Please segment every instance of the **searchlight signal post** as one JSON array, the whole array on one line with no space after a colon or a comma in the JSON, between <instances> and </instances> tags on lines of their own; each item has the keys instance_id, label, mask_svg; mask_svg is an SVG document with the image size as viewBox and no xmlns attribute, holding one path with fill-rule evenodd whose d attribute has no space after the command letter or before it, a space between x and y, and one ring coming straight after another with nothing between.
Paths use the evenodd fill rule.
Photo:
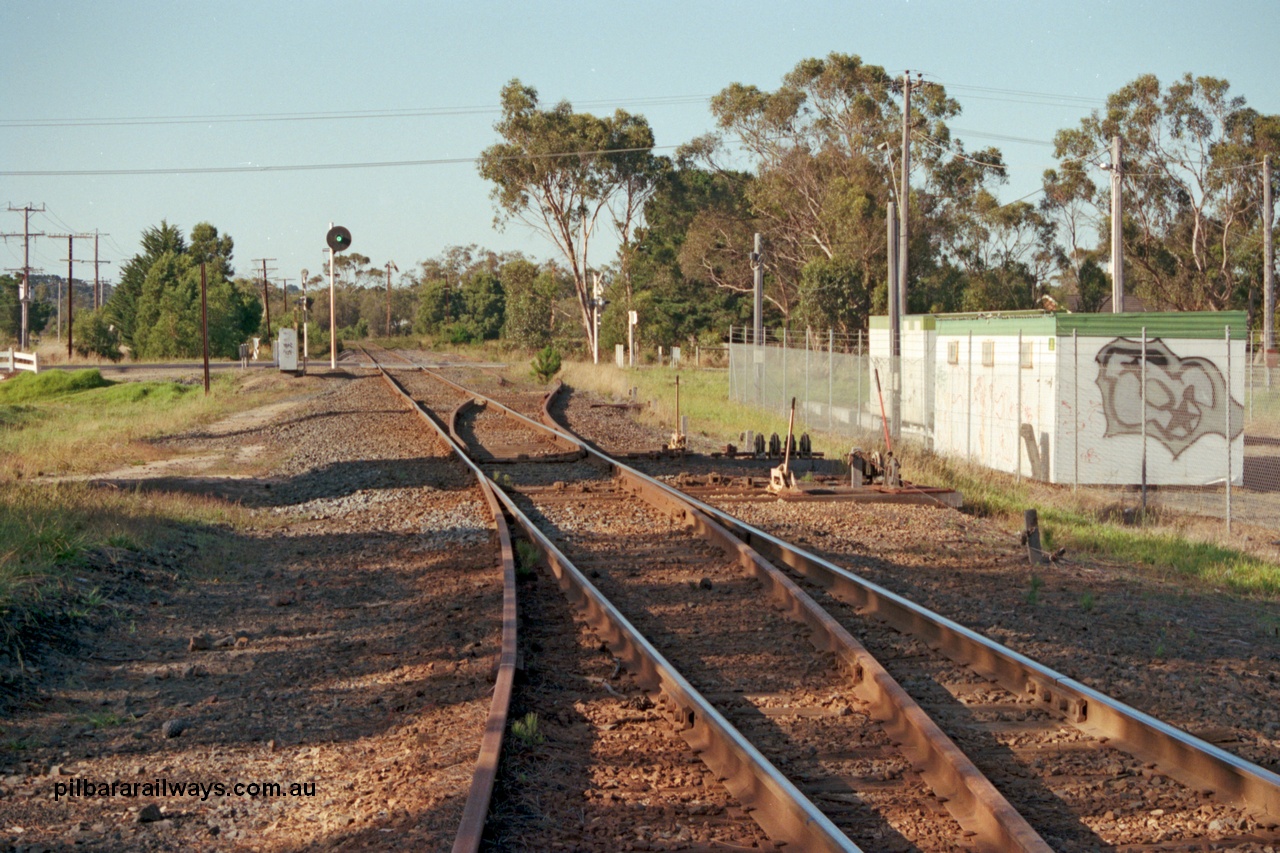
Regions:
<instances>
[{"instance_id":1,"label":"searchlight signal post","mask_svg":"<svg viewBox=\"0 0 1280 853\"><path fill-rule=\"evenodd\" d=\"M336 324L334 270L334 258L337 252L348 249L351 244L351 233L347 228L330 224L326 239L329 250L329 277L330 297L329 301L330 317L330 333L331 369L336 370Z\"/></svg>"}]
</instances>

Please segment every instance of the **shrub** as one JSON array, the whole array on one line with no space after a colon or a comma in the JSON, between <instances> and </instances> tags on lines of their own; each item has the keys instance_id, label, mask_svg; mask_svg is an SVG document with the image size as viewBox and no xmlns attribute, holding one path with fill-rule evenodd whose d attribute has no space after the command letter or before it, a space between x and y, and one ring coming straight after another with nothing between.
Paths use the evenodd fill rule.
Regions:
<instances>
[{"instance_id":1,"label":"shrub","mask_svg":"<svg viewBox=\"0 0 1280 853\"><path fill-rule=\"evenodd\" d=\"M533 376L541 382L548 382L561 368L561 357L559 352L552 347L548 346L538 352L531 364Z\"/></svg>"}]
</instances>

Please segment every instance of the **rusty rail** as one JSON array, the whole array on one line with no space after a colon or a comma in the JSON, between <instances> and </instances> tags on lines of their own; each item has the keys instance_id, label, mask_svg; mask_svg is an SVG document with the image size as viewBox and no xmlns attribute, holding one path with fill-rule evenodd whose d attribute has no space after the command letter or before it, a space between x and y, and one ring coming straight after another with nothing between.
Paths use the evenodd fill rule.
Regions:
<instances>
[{"instance_id":1,"label":"rusty rail","mask_svg":"<svg viewBox=\"0 0 1280 853\"><path fill-rule=\"evenodd\" d=\"M450 438L448 432L407 393L366 350L384 380L439 436L474 474L495 522L500 543L503 585L502 626L501 648L490 708L472 781L452 849L453 853L475 853L480 849L489 806L497 777L504 735L506 730L517 667L518 652L517 639L518 613L514 554L509 529L494 488L484 474Z\"/></svg>"},{"instance_id":2,"label":"rusty rail","mask_svg":"<svg viewBox=\"0 0 1280 853\"><path fill-rule=\"evenodd\" d=\"M875 717L895 739L962 828L975 833L986 849L1046 853L1051 849L1032 827L864 647L781 571L680 493L610 457L561 429L550 415L549 406L563 385L558 382L542 399L541 424L495 401L491 403L535 428L547 429L574 443L599 462L610 466L630 489L647 502L680 518L702 535L739 554L743 568L761 579L791 618L810 627L815 647L835 652L850 673L856 693L875 708ZM699 713L686 703L702 698L686 685L673 693L662 678L655 678L648 655L637 650L649 646L576 569L534 527L505 495L501 496L511 515L519 520L553 565L565 594L588 611L589 619L613 650L647 678L686 713L722 719L708 703ZM752 814L773 837L786 840L798 829L794 816L774 797L761 795L758 770L748 779L743 777L742 754L722 750L706 763L727 779L729 790L759 811ZM730 741L742 738L725 720L726 730L715 734ZM705 753L713 742L704 737L686 740ZM438 379L466 395L473 392L437 375ZM802 849L817 849L810 840ZM780 773L778 779L791 785Z\"/></svg>"},{"instance_id":3,"label":"rusty rail","mask_svg":"<svg viewBox=\"0 0 1280 853\"><path fill-rule=\"evenodd\" d=\"M1157 766L1189 787L1212 790L1221 799L1237 804L1264 823L1280 824L1280 776L1098 691L836 565L637 471L633 474L693 505L760 553L791 568L841 600L911 636L915 636L956 663L966 666L1017 695L1034 698L1041 706L1090 735L1110 743ZM543 420L548 424L556 424L548 409L558 387L543 400ZM632 470L618 462L619 469Z\"/></svg>"},{"instance_id":4,"label":"rusty rail","mask_svg":"<svg viewBox=\"0 0 1280 853\"><path fill-rule=\"evenodd\" d=\"M789 843L801 850L860 853L860 848L852 842L729 722L722 716L555 546L504 492L494 489L498 499L544 555L567 599L582 612L587 621L618 657L624 661L642 685L659 694L664 713L699 757L724 780L725 786L749 808L752 816L774 840ZM545 430L587 452L579 440L528 418L496 401L490 402L535 429ZM433 372L431 376L465 395L474 396L472 392ZM743 545L735 541L733 547L741 552Z\"/></svg>"}]
</instances>

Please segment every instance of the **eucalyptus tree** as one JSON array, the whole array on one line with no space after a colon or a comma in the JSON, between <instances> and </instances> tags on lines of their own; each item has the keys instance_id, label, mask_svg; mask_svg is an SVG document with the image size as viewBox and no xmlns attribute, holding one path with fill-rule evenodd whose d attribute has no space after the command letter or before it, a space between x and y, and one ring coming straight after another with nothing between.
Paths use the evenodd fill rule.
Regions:
<instances>
[{"instance_id":1,"label":"eucalyptus tree","mask_svg":"<svg viewBox=\"0 0 1280 853\"><path fill-rule=\"evenodd\" d=\"M501 90L502 116L494 126L503 140L482 152L478 166L481 175L495 184L492 193L499 225L515 218L536 230L551 241L563 258L572 278L581 320L589 349L595 338L591 312L590 245L602 220L618 230L624 253L629 251L631 232L662 168L662 160L653 156L653 135L646 118L619 110L607 118L574 111L566 100L549 109L540 108L537 91L514 78Z\"/></svg>"},{"instance_id":2,"label":"eucalyptus tree","mask_svg":"<svg viewBox=\"0 0 1280 853\"><path fill-rule=\"evenodd\" d=\"M1123 247L1127 288L1154 307L1177 310L1220 310L1241 302L1257 264L1255 240L1259 221L1261 158L1280 143L1280 124L1275 116L1262 116L1247 108L1243 97L1231 94L1228 80L1187 74L1165 87L1150 74L1140 76L1108 97L1106 109L1094 111L1075 128L1061 130L1054 139L1058 168L1045 174L1046 194L1060 219L1065 211L1088 211L1101 248L1106 248L1110 238L1111 182L1094 181L1090 167L1106 164L1113 136L1122 139Z\"/></svg>"},{"instance_id":3,"label":"eucalyptus tree","mask_svg":"<svg viewBox=\"0 0 1280 853\"><path fill-rule=\"evenodd\" d=\"M866 64L856 55L835 53L801 61L784 77L782 86L772 93L735 82L713 97L712 108L721 136L730 135L754 160L755 178L747 193L757 229L765 234L770 285L765 296L787 317L799 305L798 292L806 266L818 258L842 263L811 272L811 280L832 282L832 274L847 284L853 268L862 287L883 290L886 276L886 207L897 198L898 161L903 124L901 83L881 66ZM914 180L910 201L913 284L945 256L951 234L946 221L1004 169L999 152L992 148L966 156L962 145L953 138L945 122L961 110L938 83L914 85L909 126ZM846 325L848 317L828 319ZM700 242L714 246L714 239L702 238Z\"/></svg>"}]
</instances>

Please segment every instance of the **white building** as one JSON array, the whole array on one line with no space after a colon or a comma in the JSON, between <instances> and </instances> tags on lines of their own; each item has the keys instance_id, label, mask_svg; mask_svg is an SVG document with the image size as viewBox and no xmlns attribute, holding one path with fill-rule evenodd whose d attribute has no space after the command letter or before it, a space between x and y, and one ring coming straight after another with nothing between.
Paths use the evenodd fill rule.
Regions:
<instances>
[{"instance_id":1,"label":"white building","mask_svg":"<svg viewBox=\"0 0 1280 853\"><path fill-rule=\"evenodd\" d=\"M1151 485L1220 485L1228 475L1238 484L1243 476L1243 411L1247 317L1244 312L1077 314L1034 311L904 318L903 347L903 430L921 429L939 453L968 457L987 467L1057 483L1130 485L1145 482ZM888 344L887 318L877 317L871 323L871 364L886 376ZM932 357L934 371L919 370L918 362Z\"/></svg>"}]
</instances>

